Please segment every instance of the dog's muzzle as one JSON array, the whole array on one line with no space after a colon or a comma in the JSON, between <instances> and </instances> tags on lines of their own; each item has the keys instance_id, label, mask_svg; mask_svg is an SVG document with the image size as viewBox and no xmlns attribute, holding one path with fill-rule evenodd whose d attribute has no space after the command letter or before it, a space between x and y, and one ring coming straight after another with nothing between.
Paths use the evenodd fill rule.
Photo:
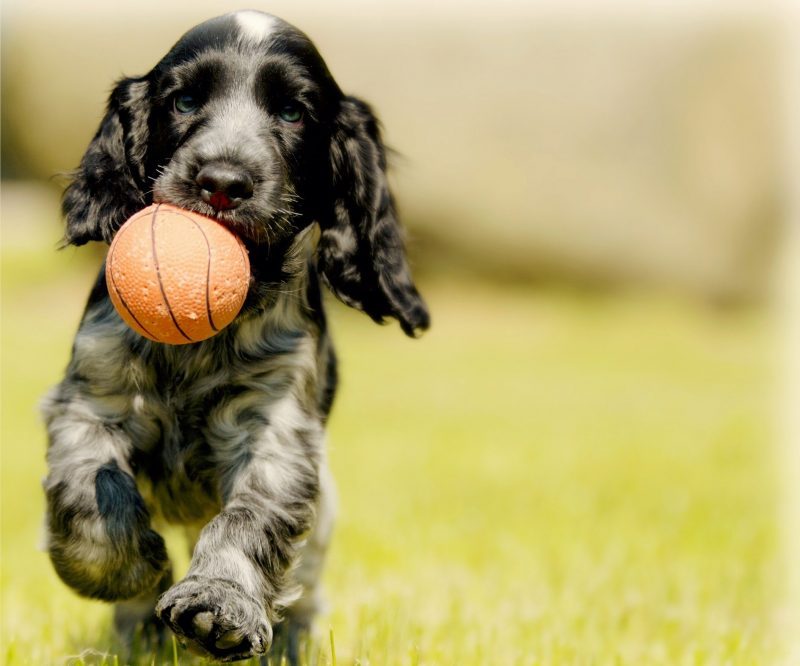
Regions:
<instances>
[{"instance_id":1,"label":"dog's muzzle","mask_svg":"<svg viewBox=\"0 0 800 666\"><path fill-rule=\"evenodd\" d=\"M202 167L195 178L195 182L199 186L201 198L218 211L228 210L237 208L243 201L252 197L254 186L253 178L246 170L241 167L225 163L211 163Z\"/></svg>"}]
</instances>

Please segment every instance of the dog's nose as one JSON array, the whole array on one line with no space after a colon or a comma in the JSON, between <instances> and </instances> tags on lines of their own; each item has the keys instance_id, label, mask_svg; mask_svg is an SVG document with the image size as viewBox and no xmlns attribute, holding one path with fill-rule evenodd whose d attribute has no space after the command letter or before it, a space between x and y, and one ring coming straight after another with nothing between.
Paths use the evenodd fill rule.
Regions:
<instances>
[{"instance_id":1,"label":"dog's nose","mask_svg":"<svg viewBox=\"0 0 800 666\"><path fill-rule=\"evenodd\" d=\"M253 180L249 173L242 168L231 165L230 164L207 164L199 171L195 180L200 189L201 198L218 211L232 209L238 207L242 201L251 197L253 193Z\"/></svg>"}]
</instances>

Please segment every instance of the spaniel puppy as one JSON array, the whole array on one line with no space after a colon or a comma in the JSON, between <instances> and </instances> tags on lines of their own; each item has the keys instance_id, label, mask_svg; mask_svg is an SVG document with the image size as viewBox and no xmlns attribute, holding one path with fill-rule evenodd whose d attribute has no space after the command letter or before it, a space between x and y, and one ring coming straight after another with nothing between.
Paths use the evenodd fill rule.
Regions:
<instances>
[{"instance_id":1,"label":"spaniel puppy","mask_svg":"<svg viewBox=\"0 0 800 666\"><path fill-rule=\"evenodd\" d=\"M102 270L82 318L64 380L46 398L43 410L49 435L46 479L48 550L58 576L81 595L116 602L115 623L124 632L155 615L193 650L226 662L266 652L278 622L293 635L308 625L317 606L320 569L332 522L332 503L324 450L324 429L335 391L337 370L319 290L322 282L341 300L379 322L391 316L411 337L429 326L428 312L411 279L386 174L385 152L375 117L366 104L342 93L307 36L278 18L249 10L211 19L186 33L147 75L120 80L111 94L106 114L64 196L65 243L109 242L129 215L154 202L166 202L217 218L242 238L249 252L253 276L244 308L232 324L210 340L176 347L149 341L128 328L112 308ZM196 540L187 576L174 583L162 536L154 528L162 521L183 525Z\"/></svg>"}]
</instances>

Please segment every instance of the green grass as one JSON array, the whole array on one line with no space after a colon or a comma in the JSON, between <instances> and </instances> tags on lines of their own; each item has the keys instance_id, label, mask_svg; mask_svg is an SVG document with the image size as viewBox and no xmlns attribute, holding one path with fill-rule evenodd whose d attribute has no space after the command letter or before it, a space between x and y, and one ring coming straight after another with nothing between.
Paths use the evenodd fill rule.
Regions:
<instances>
[{"instance_id":1,"label":"green grass","mask_svg":"<svg viewBox=\"0 0 800 666\"><path fill-rule=\"evenodd\" d=\"M340 352L343 379L329 433L330 459L340 492L340 514L325 579L332 610L320 620L317 643L308 646L309 663L380 665L749 665L774 663L783 646L774 628L781 598L776 447L771 429L771 333L768 319L760 312L715 312L664 297L590 295L558 289L493 288L440 280L425 284L434 316L433 330L420 341L405 340L397 327L378 328L361 315L334 306L333 327ZM108 606L77 598L60 583L37 546L43 510L44 439L35 404L48 385L58 381L92 276L78 255L71 251L58 254L7 254L3 279L2 402L3 485L2 656L6 664L115 664ZM195 663L170 645L164 654L141 663Z\"/></svg>"}]
</instances>

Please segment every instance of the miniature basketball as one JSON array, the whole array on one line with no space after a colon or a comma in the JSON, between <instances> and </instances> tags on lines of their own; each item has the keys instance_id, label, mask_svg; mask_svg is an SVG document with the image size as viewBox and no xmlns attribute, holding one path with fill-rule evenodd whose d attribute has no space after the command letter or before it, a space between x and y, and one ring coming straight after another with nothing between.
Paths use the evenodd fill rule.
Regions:
<instances>
[{"instance_id":1,"label":"miniature basketball","mask_svg":"<svg viewBox=\"0 0 800 666\"><path fill-rule=\"evenodd\" d=\"M246 249L240 239L220 223L210 218L166 204L155 204L134 214L118 231L111 244L106 261L105 275L110 297L121 318L139 334L151 340L174 345L196 342L212 337L233 321L243 305L249 287L250 267Z\"/></svg>"}]
</instances>

